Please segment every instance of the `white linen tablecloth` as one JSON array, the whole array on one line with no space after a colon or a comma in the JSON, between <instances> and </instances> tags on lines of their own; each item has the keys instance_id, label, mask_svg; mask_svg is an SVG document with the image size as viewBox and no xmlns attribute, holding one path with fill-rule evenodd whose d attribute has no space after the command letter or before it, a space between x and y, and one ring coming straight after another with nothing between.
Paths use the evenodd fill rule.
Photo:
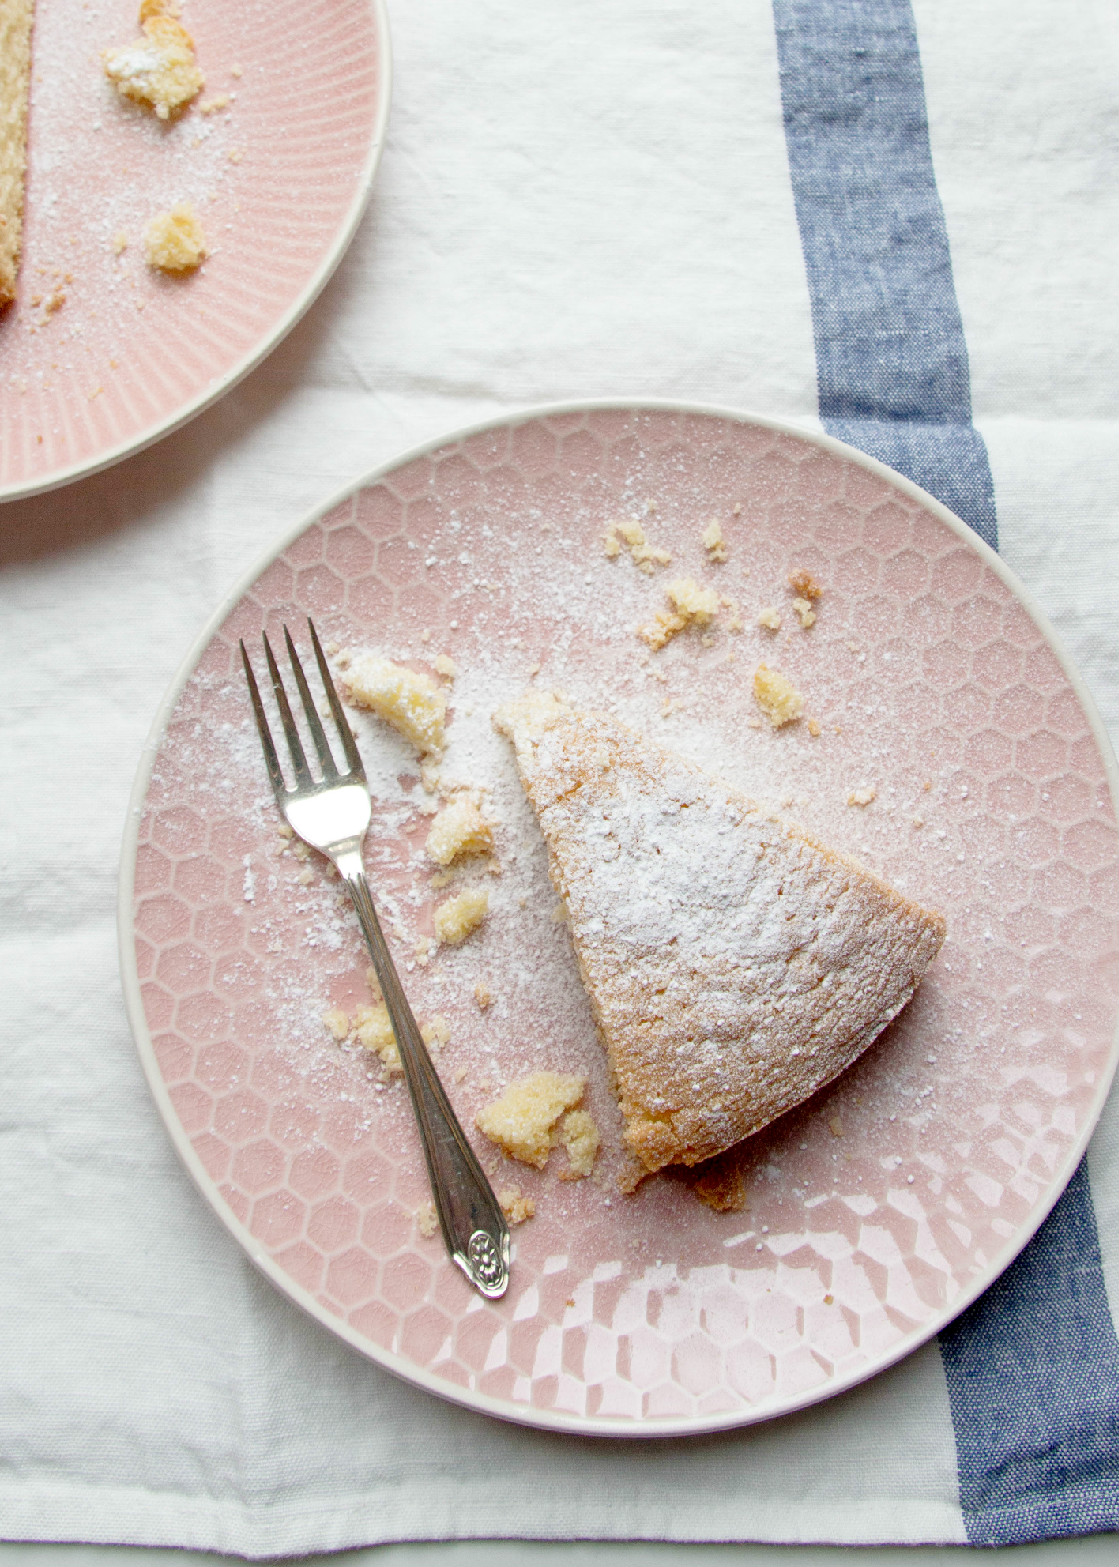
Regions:
<instances>
[{"instance_id":1,"label":"white linen tablecloth","mask_svg":"<svg viewBox=\"0 0 1119 1567\"><path fill-rule=\"evenodd\" d=\"M820 77L847 47L858 63L882 49L903 110L923 99L949 269L939 277L966 350L954 418L989 468L1000 549L1050 614L1116 738L1119 734L1116 250L1116 11L1089 0L800 0L645 0L394 0L395 87L389 139L372 205L335 279L293 334L246 382L184 430L99 477L1 509L0 992L0 1538L174 1544L264 1556L394 1540L490 1536L864 1542L1021 1539L1119 1526L1119 1410L1107 1401L1119 1292L1119 1109L1113 1096L1074 1200L1096 1219L1096 1300L1112 1303L1085 1373L1104 1394L1071 1437L1033 1434L1010 1502L982 1466L959 1394L967 1354L931 1345L865 1386L799 1416L731 1435L653 1444L590 1441L526 1431L438 1402L369 1364L304 1317L257 1275L182 1171L150 1101L123 1013L114 920L119 845L132 776L158 700L204 619L270 542L341 485L417 441L527 403L609 395L657 396L737 406L816 427L849 417L851 363L833 361L812 161L822 143L811 115Z\"/></svg>"}]
</instances>

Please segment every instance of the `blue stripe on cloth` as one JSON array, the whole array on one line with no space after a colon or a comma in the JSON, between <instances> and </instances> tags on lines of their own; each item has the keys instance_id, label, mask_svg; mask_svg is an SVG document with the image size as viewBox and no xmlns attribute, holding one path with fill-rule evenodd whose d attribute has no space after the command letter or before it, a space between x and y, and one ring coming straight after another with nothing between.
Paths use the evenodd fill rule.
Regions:
<instances>
[{"instance_id":1,"label":"blue stripe on cloth","mask_svg":"<svg viewBox=\"0 0 1119 1567\"><path fill-rule=\"evenodd\" d=\"M1108 1305L1086 1164L1084 1160L1034 1240L988 1292L941 1335L940 1346L948 1384L957 1446L961 1501L970 1542L993 1545L1119 1528L1119 1347Z\"/></svg>"},{"instance_id":2,"label":"blue stripe on cloth","mask_svg":"<svg viewBox=\"0 0 1119 1567\"><path fill-rule=\"evenodd\" d=\"M922 75L909 0L774 0L784 119L795 203L808 277L816 348L820 416L828 432L873 455L922 485L997 548L993 486L985 445L972 425L969 367L943 216L932 167Z\"/></svg>"},{"instance_id":3,"label":"blue stripe on cloth","mask_svg":"<svg viewBox=\"0 0 1119 1567\"><path fill-rule=\"evenodd\" d=\"M997 545L993 484L985 448L971 421L970 375L944 220L932 165L921 67L910 0L773 0L788 156L812 306L821 418L827 430L906 474L960 515L992 546ZM961 1506L969 1538L976 1543L1008 1543L1119 1527L1119 1347L1104 1288L1095 1219L1084 1165L1030 1246L992 1289L941 1337L957 1446Z\"/></svg>"}]
</instances>

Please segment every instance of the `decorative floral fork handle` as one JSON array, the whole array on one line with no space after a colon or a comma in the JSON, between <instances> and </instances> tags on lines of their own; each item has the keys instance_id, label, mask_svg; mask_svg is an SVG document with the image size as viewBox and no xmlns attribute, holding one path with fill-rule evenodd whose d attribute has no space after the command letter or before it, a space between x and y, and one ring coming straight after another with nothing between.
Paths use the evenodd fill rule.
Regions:
<instances>
[{"instance_id":1,"label":"decorative floral fork handle","mask_svg":"<svg viewBox=\"0 0 1119 1567\"><path fill-rule=\"evenodd\" d=\"M383 935L362 865L362 843L371 819L371 800L362 762L314 627L308 623L321 679L345 758L346 771L338 769L288 629L284 636L307 727L317 755L321 777L314 778L268 638L263 637L266 660L288 748L294 785L285 782L253 670L243 640L240 645L256 722L272 787L280 810L298 836L333 862L349 890L364 934L395 1036L422 1142L438 1218L449 1253L475 1287L488 1298L501 1297L509 1284L510 1236L501 1208L450 1104L413 1015Z\"/></svg>"}]
</instances>

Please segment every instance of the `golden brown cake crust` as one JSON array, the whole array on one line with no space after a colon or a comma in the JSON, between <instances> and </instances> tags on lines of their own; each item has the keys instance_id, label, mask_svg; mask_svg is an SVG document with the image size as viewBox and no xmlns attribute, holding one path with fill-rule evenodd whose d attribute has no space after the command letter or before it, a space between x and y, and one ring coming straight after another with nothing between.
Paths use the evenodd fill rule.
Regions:
<instances>
[{"instance_id":1,"label":"golden brown cake crust","mask_svg":"<svg viewBox=\"0 0 1119 1567\"><path fill-rule=\"evenodd\" d=\"M30 43L34 0L0 0L0 309L14 298L21 242L26 164L27 113L30 82Z\"/></svg>"},{"instance_id":2,"label":"golden brown cake crust","mask_svg":"<svg viewBox=\"0 0 1119 1567\"><path fill-rule=\"evenodd\" d=\"M648 743L608 715L586 712L533 693L499 712L496 724L514 743L522 780L549 845L551 877L568 910L574 950L609 1056L625 1124L625 1138L647 1172L675 1163L694 1165L726 1149L805 1099L851 1064L907 1002L945 938L944 919L910 901L850 858L829 850L687 762Z\"/></svg>"}]
</instances>

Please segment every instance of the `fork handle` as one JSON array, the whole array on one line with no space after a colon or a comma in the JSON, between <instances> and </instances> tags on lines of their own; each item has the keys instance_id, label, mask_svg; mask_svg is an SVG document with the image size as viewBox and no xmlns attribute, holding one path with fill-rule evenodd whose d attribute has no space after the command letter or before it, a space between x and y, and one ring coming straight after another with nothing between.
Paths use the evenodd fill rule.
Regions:
<instances>
[{"instance_id":1,"label":"fork handle","mask_svg":"<svg viewBox=\"0 0 1119 1567\"><path fill-rule=\"evenodd\" d=\"M510 1236L502 1210L454 1112L417 1025L386 943L358 851L338 856L336 864L348 887L360 922L395 1035L420 1135L439 1221L450 1256L482 1294L492 1299L502 1296L508 1286L510 1267Z\"/></svg>"}]
</instances>

